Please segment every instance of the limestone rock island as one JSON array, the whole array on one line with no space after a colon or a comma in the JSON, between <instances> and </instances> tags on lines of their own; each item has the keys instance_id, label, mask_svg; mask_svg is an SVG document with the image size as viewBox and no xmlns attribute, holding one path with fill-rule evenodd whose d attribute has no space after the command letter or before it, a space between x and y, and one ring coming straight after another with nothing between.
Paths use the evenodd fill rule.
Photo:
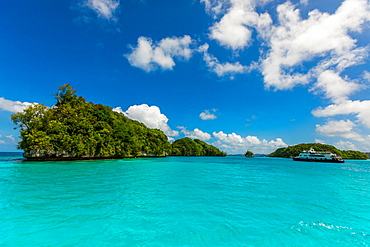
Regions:
<instances>
[{"instance_id":1,"label":"limestone rock island","mask_svg":"<svg viewBox=\"0 0 370 247\"><path fill-rule=\"evenodd\" d=\"M162 157L171 155L173 147L168 141L168 137L159 129L150 129L142 123L128 118L124 115L114 111L108 106L88 102L83 98L76 95L76 91L68 84L59 86L59 91L54 95L57 102L54 106L48 107L43 104L34 104L23 111L12 115L12 120L20 130L20 139L18 149L24 150L24 157L30 160L42 161L47 160L72 160L95 159L106 159L138 157ZM197 140L191 141L194 145L195 155L225 156L225 153L212 146ZM174 150L174 155L194 155L189 152L189 141L177 141ZM186 146L177 145L182 142Z\"/></svg>"}]
</instances>

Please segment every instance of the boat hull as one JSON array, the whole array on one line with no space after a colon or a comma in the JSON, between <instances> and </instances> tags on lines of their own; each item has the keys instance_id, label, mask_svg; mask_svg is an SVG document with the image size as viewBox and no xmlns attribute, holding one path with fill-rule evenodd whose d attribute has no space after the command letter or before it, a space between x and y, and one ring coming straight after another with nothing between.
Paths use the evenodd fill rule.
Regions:
<instances>
[{"instance_id":1,"label":"boat hull","mask_svg":"<svg viewBox=\"0 0 370 247\"><path fill-rule=\"evenodd\" d=\"M305 159L294 157L293 158L294 161L299 161L314 162L318 162L333 163L344 163L344 160L328 159L324 160L326 159Z\"/></svg>"}]
</instances>

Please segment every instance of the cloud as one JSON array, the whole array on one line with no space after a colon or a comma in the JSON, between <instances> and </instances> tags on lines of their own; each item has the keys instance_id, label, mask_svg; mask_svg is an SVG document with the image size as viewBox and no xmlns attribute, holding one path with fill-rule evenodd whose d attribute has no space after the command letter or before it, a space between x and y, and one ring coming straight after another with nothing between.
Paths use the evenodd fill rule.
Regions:
<instances>
[{"instance_id":1,"label":"cloud","mask_svg":"<svg viewBox=\"0 0 370 247\"><path fill-rule=\"evenodd\" d=\"M232 75L229 77L233 80L233 75L247 73L258 66L262 73L266 89L283 90L291 89L298 85L306 85L317 79L321 79L314 87L314 92L323 92L334 100L342 100L349 95L340 94L343 87L336 87L326 80L330 74L339 78L341 73L348 67L363 63L368 56L369 47L357 47L357 41L349 35L357 32L361 32L365 22L370 21L370 8L367 0L345 0L333 15L315 10L308 13L308 19L302 19L299 10L289 1L277 7L277 23L273 24L271 16L267 13L260 14L256 12L257 5L263 5L271 1L239 0L201 0L209 14L214 14L214 19L218 15L223 14L220 20L216 21L210 28L210 38L218 41L219 44L233 50L239 50L248 47L252 40L252 30L256 31L257 35L262 41L260 63L253 62L250 67L243 65L239 62L228 62L220 63L216 57L208 53L208 43L202 48L203 58L209 68L219 76ZM358 89L357 84L350 80L341 78L335 82L346 82L352 93ZM310 69L305 67L304 62L317 63ZM307 5L309 0L300 0L301 5Z\"/></svg>"},{"instance_id":2,"label":"cloud","mask_svg":"<svg viewBox=\"0 0 370 247\"><path fill-rule=\"evenodd\" d=\"M300 12L293 4L289 2L279 5L277 9L279 24L267 30L263 35L266 39L270 48L265 59L262 60L262 72L264 79L266 88L274 88L278 90L285 89L290 89L297 85L309 83L311 79L320 74L327 69L331 69L338 73L342 71L346 68L360 63L366 58L368 53L366 48L356 48L356 40L350 37L348 33L361 32L364 22L369 21L370 14L369 5L367 0L345 0L334 14L323 13L318 10L314 10L308 13L308 19L301 19ZM317 58L319 61L317 66L305 73L298 72L297 69L302 69L303 62L312 61Z\"/></svg>"},{"instance_id":3,"label":"cloud","mask_svg":"<svg viewBox=\"0 0 370 247\"><path fill-rule=\"evenodd\" d=\"M234 50L239 49L245 47L249 45L251 39L252 31L244 25L244 18L247 14L246 10L238 8L231 8L227 14L223 16L223 18L213 26L210 30L211 31L210 36L213 39L217 40L221 45L226 46Z\"/></svg>"},{"instance_id":4,"label":"cloud","mask_svg":"<svg viewBox=\"0 0 370 247\"><path fill-rule=\"evenodd\" d=\"M36 103L22 102L18 101L14 101L8 100L2 97L0 97L0 110L2 110L16 113L17 112L21 112L28 107L34 104L38 104Z\"/></svg>"},{"instance_id":5,"label":"cloud","mask_svg":"<svg viewBox=\"0 0 370 247\"><path fill-rule=\"evenodd\" d=\"M191 58L193 50L190 47L192 40L190 36L186 35L181 38L176 37L163 39L159 42L157 44L153 44L153 41L149 38L143 37L139 37L137 47L131 47L132 52L125 55L129 62L132 66L140 68L148 72L156 70L160 68L163 70L173 70L173 67L176 65L174 59L179 59L188 60Z\"/></svg>"},{"instance_id":6,"label":"cloud","mask_svg":"<svg viewBox=\"0 0 370 247\"><path fill-rule=\"evenodd\" d=\"M316 85L311 89L312 91L321 92L325 93L325 97L331 99L333 102L338 103L343 102L347 100L350 94L361 89L361 85L344 79L339 76L339 74L331 70L327 70L320 74L318 77Z\"/></svg>"},{"instance_id":7,"label":"cloud","mask_svg":"<svg viewBox=\"0 0 370 247\"><path fill-rule=\"evenodd\" d=\"M276 150L278 148L288 146L280 137L275 140L268 141L264 139L260 140L257 136L251 136L243 137L235 133L227 134L222 131L219 132L213 132L213 136L218 140L212 144L225 151L229 153L245 153L246 150L251 150L256 152L265 153L269 153Z\"/></svg>"},{"instance_id":8,"label":"cloud","mask_svg":"<svg viewBox=\"0 0 370 247\"><path fill-rule=\"evenodd\" d=\"M341 150L358 150L358 149L353 143L348 141L344 141L340 140L339 142L334 143L335 147L336 147Z\"/></svg>"},{"instance_id":9,"label":"cloud","mask_svg":"<svg viewBox=\"0 0 370 247\"><path fill-rule=\"evenodd\" d=\"M182 133L187 137L189 137L195 139L199 139L205 141L207 141L211 139L211 135L208 133L204 132L197 128L196 128L192 131L187 130L185 127L180 126L176 128L182 129L181 130L181 134Z\"/></svg>"},{"instance_id":10,"label":"cloud","mask_svg":"<svg viewBox=\"0 0 370 247\"><path fill-rule=\"evenodd\" d=\"M199 117L203 120L212 120L217 118L217 116L213 113L210 112L216 112L216 109L211 109L213 110L205 110L204 112L200 113Z\"/></svg>"},{"instance_id":11,"label":"cloud","mask_svg":"<svg viewBox=\"0 0 370 247\"><path fill-rule=\"evenodd\" d=\"M366 71L364 71L363 76L363 77L366 81L370 82L370 72Z\"/></svg>"},{"instance_id":12,"label":"cloud","mask_svg":"<svg viewBox=\"0 0 370 247\"><path fill-rule=\"evenodd\" d=\"M317 139L315 139L316 144L317 143L321 143L324 144L327 142L325 140Z\"/></svg>"},{"instance_id":13,"label":"cloud","mask_svg":"<svg viewBox=\"0 0 370 247\"><path fill-rule=\"evenodd\" d=\"M116 21L117 19L114 15L118 8L120 4L120 0L87 0L84 5L89 8L96 12L98 16L107 20L111 20Z\"/></svg>"},{"instance_id":14,"label":"cloud","mask_svg":"<svg viewBox=\"0 0 370 247\"><path fill-rule=\"evenodd\" d=\"M352 121L348 120L344 121L345 120L334 121L336 120L331 120L326 123L327 124L321 125L316 125L316 131L320 134L326 136L335 137L339 137L356 140L359 141L363 141L364 139L361 135L353 131L353 127L355 127L355 125Z\"/></svg>"},{"instance_id":15,"label":"cloud","mask_svg":"<svg viewBox=\"0 0 370 247\"><path fill-rule=\"evenodd\" d=\"M370 128L370 100L360 101L359 100L355 101L348 100L337 104L333 104L328 106L324 108L320 107L312 111L312 114L316 117L330 117L338 115L344 115L355 114L359 121L368 128Z\"/></svg>"},{"instance_id":16,"label":"cloud","mask_svg":"<svg viewBox=\"0 0 370 247\"><path fill-rule=\"evenodd\" d=\"M310 0L300 0L300 4L304 5L308 5L309 1Z\"/></svg>"},{"instance_id":17,"label":"cloud","mask_svg":"<svg viewBox=\"0 0 370 247\"><path fill-rule=\"evenodd\" d=\"M242 65L238 62L232 63L228 62L224 63L220 63L220 61L214 56L208 53L208 51L209 45L206 43L198 48L198 51L203 53L203 60L205 61L206 65L210 70L211 71L215 73L220 77L227 75L231 76L231 80L235 74L243 74L249 72L256 67L254 65L253 63L250 67Z\"/></svg>"},{"instance_id":18,"label":"cloud","mask_svg":"<svg viewBox=\"0 0 370 247\"><path fill-rule=\"evenodd\" d=\"M15 136L10 135L4 136L0 135L0 144L5 145L13 145L17 144L17 142L16 138L13 137Z\"/></svg>"},{"instance_id":19,"label":"cloud","mask_svg":"<svg viewBox=\"0 0 370 247\"><path fill-rule=\"evenodd\" d=\"M159 129L163 131L167 136L178 136L179 132L171 129L167 123L169 119L165 115L161 113L159 107L155 106L149 106L146 104L139 105L134 105L129 107L126 111L122 111L122 107L117 107L112 110L123 114L129 118L144 123L148 127L154 129Z\"/></svg>"},{"instance_id":20,"label":"cloud","mask_svg":"<svg viewBox=\"0 0 370 247\"><path fill-rule=\"evenodd\" d=\"M252 28L257 29L262 29L270 26L272 21L268 14L263 14L259 15L255 10L257 3L257 1L251 0L235 0L220 2L222 1L212 1L213 5L209 0L204 2L208 11L219 12L226 6L229 6L223 17L210 28L210 38L218 41L220 45L230 48L233 50L242 49L249 46L251 42L252 32ZM269 1L258 1L261 5Z\"/></svg>"},{"instance_id":21,"label":"cloud","mask_svg":"<svg viewBox=\"0 0 370 247\"><path fill-rule=\"evenodd\" d=\"M251 121L259 118L255 115L252 115L250 119L246 119L246 121L250 122Z\"/></svg>"},{"instance_id":22,"label":"cloud","mask_svg":"<svg viewBox=\"0 0 370 247\"><path fill-rule=\"evenodd\" d=\"M226 6L224 6L227 1L223 0L201 0L199 1L205 4L206 12L211 15L215 16L213 17L215 18L222 12L225 7Z\"/></svg>"}]
</instances>

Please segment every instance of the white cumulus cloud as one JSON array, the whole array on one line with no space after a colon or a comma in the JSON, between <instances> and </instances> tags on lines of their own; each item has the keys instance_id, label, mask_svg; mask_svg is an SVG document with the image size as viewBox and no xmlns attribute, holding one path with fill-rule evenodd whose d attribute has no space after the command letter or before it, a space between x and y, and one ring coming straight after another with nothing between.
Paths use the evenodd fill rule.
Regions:
<instances>
[{"instance_id":1,"label":"white cumulus cloud","mask_svg":"<svg viewBox=\"0 0 370 247\"><path fill-rule=\"evenodd\" d=\"M211 28L211 32L210 37L213 39L218 40L221 45L227 46L235 50L236 49L246 47L249 43L251 39L252 32L249 28L244 25L244 18L247 14L247 10L236 8L232 8L222 19Z\"/></svg>"},{"instance_id":2,"label":"white cumulus cloud","mask_svg":"<svg viewBox=\"0 0 370 247\"><path fill-rule=\"evenodd\" d=\"M242 49L250 45L252 33L252 28L257 29L264 29L270 26L271 22L271 17L267 14L258 14L255 10L256 5L259 4L263 5L266 1L242 0L232 0L230 1L215 1L204 1L208 10L212 10L214 12L220 12L225 6L229 6L226 12L218 22L214 23L210 30L210 38L218 41L223 46L233 49L233 50Z\"/></svg>"},{"instance_id":3,"label":"white cumulus cloud","mask_svg":"<svg viewBox=\"0 0 370 247\"><path fill-rule=\"evenodd\" d=\"M317 82L312 90L324 93L326 98L332 99L331 100L336 103L340 103L347 100L349 95L354 92L359 90L362 86L356 83L346 80L339 76L339 74L331 70L327 70L322 73L318 76Z\"/></svg>"},{"instance_id":4,"label":"white cumulus cloud","mask_svg":"<svg viewBox=\"0 0 370 247\"><path fill-rule=\"evenodd\" d=\"M211 71L215 73L220 77L227 75L229 75L231 79L232 79L234 75L239 74L243 74L248 72L255 68L255 66L253 63L251 66L247 66L243 65L238 62L231 63L229 62L221 63L215 56L211 55L208 51L209 45L206 43L198 48L199 52L203 53L203 60L205 61L206 65L209 69Z\"/></svg>"},{"instance_id":5,"label":"white cumulus cloud","mask_svg":"<svg viewBox=\"0 0 370 247\"><path fill-rule=\"evenodd\" d=\"M345 115L354 114L363 125L370 129L370 100L360 101L359 100L355 101L348 100L337 104L333 104L328 106L324 108L320 107L312 111L312 114L317 117L330 117L340 115Z\"/></svg>"},{"instance_id":6,"label":"white cumulus cloud","mask_svg":"<svg viewBox=\"0 0 370 247\"><path fill-rule=\"evenodd\" d=\"M200 113L199 117L203 120L212 120L217 118L218 117L214 114L216 111L216 109L211 109L213 110L205 110L204 112Z\"/></svg>"},{"instance_id":7,"label":"white cumulus cloud","mask_svg":"<svg viewBox=\"0 0 370 247\"><path fill-rule=\"evenodd\" d=\"M273 23L270 13L257 13L256 6L265 4L271 0L260 1L252 0L200 0L204 3L208 13L222 16L220 20L216 20L210 28L210 38L218 41L220 45L227 47L233 50L238 50L248 47L252 38L252 31L256 32L257 36L262 40L261 47L262 52L258 66L262 73L266 89L284 90L291 89L298 85L305 85L320 79L315 88L315 92L321 91L325 93L327 97L335 97L337 101L342 87L336 87L323 82L330 74L340 76L346 68L363 63L368 56L369 47L357 47L357 40L351 37L355 32L362 32L366 22L370 21L370 3L366 0L345 0L333 14L322 12L316 9L308 13L307 19L301 17L299 9L289 1L279 5L276 10L278 14L277 22ZM208 44L200 49L204 53L203 58L209 68L219 76L230 75L232 80L234 74L247 73L256 68L257 62L252 62L253 66L247 67L239 61L222 63L214 56L208 53ZM357 84L350 80L341 78L341 82L346 81L352 93L357 90ZM306 68L304 63L315 61L315 66ZM301 5L307 5L309 0L300 0ZM340 97L346 98L349 94ZM367 74L363 74L365 79Z\"/></svg>"},{"instance_id":8,"label":"white cumulus cloud","mask_svg":"<svg viewBox=\"0 0 370 247\"><path fill-rule=\"evenodd\" d=\"M120 4L120 0L87 0L84 5L96 12L99 17L109 20L116 20L115 13Z\"/></svg>"},{"instance_id":9,"label":"white cumulus cloud","mask_svg":"<svg viewBox=\"0 0 370 247\"><path fill-rule=\"evenodd\" d=\"M280 5L277 7L279 24L268 30L264 35L267 39L270 49L266 57L262 62L262 70L266 87L268 88L272 87L276 89L289 89L299 84L306 84L319 73L328 68L339 72L348 67L361 63L367 56L367 48L356 48L356 40L349 35L354 32L361 32L363 27L364 22L369 21L370 15L370 8L367 0L345 0L333 15L315 10L309 12L307 19L302 19L299 11L290 1ZM315 58L319 60L317 67L306 73L297 72L297 68L304 62L313 60Z\"/></svg>"},{"instance_id":10,"label":"white cumulus cloud","mask_svg":"<svg viewBox=\"0 0 370 247\"><path fill-rule=\"evenodd\" d=\"M365 139L359 134L352 130L356 126L352 121L348 120L341 120L337 121L335 120L331 120L326 123L327 124L320 125L316 125L316 131L320 134L326 136L335 137L339 137L356 140L358 141L362 141Z\"/></svg>"},{"instance_id":11,"label":"white cumulus cloud","mask_svg":"<svg viewBox=\"0 0 370 247\"><path fill-rule=\"evenodd\" d=\"M211 135L208 133L204 132L197 128L196 128L192 131L187 130L185 127L180 126L176 128L182 129L181 130L181 134L182 133L187 137L195 139L199 139L203 141L207 141L211 139Z\"/></svg>"},{"instance_id":12,"label":"white cumulus cloud","mask_svg":"<svg viewBox=\"0 0 370 247\"><path fill-rule=\"evenodd\" d=\"M21 112L28 107L34 104L38 104L36 103L22 102L18 101L14 101L8 100L2 97L0 97L0 110L2 110L16 113L17 112Z\"/></svg>"},{"instance_id":13,"label":"white cumulus cloud","mask_svg":"<svg viewBox=\"0 0 370 247\"><path fill-rule=\"evenodd\" d=\"M339 142L334 143L335 147L336 147L341 150L358 150L358 149L352 142L348 141L344 141L340 140Z\"/></svg>"},{"instance_id":14,"label":"white cumulus cloud","mask_svg":"<svg viewBox=\"0 0 370 247\"><path fill-rule=\"evenodd\" d=\"M218 140L212 144L225 151L229 153L242 153L244 154L246 150L251 150L255 152L264 153L269 153L274 151L278 148L288 146L280 137L275 140L268 141L264 139L260 140L257 136L249 136L243 137L235 133L227 134L222 131L217 132L213 132L213 136Z\"/></svg>"},{"instance_id":15,"label":"white cumulus cloud","mask_svg":"<svg viewBox=\"0 0 370 247\"><path fill-rule=\"evenodd\" d=\"M147 127L155 129L159 129L163 131L167 136L178 136L179 132L171 129L167 123L169 119L165 115L161 113L160 108L156 106L149 106L146 104L139 105L135 105L131 106L124 112L121 107L117 107L112 110L121 113L125 115L129 118L144 123Z\"/></svg>"},{"instance_id":16,"label":"white cumulus cloud","mask_svg":"<svg viewBox=\"0 0 370 247\"><path fill-rule=\"evenodd\" d=\"M176 64L174 59L187 60L191 58L193 50L190 47L192 40L190 36L186 35L180 38L176 37L162 39L159 43L153 45L153 41L149 38L143 37L139 37L137 47L131 47L132 51L131 53L125 55L129 62L132 66L140 68L148 72L161 68L163 70L173 70L173 68Z\"/></svg>"}]
</instances>

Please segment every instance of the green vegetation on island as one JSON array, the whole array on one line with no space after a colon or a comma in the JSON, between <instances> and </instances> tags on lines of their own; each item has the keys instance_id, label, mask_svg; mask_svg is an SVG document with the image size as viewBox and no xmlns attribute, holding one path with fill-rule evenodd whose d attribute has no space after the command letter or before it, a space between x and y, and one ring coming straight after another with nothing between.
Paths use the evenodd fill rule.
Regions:
<instances>
[{"instance_id":1,"label":"green vegetation on island","mask_svg":"<svg viewBox=\"0 0 370 247\"><path fill-rule=\"evenodd\" d=\"M243 155L246 157L254 157L254 153L248 150L247 150L245 154Z\"/></svg>"},{"instance_id":2,"label":"green vegetation on island","mask_svg":"<svg viewBox=\"0 0 370 247\"><path fill-rule=\"evenodd\" d=\"M340 150L335 147L331 145L316 143L303 143L305 144L300 144L277 149L272 153L268 156L271 157L277 157L290 158L294 156L298 156L301 152L305 150L309 150L312 148L316 151L325 151L330 152L336 154L340 156L344 159L368 159L368 156L366 154L359 151L347 150L349 151L341 150Z\"/></svg>"},{"instance_id":3,"label":"green vegetation on island","mask_svg":"<svg viewBox=\"0 0 370 247\"><path fill-rule=\"evenodd\" d=\"M86 102L84 98L76 95L70 84L60 85L58 92L54 95L57 102L53 107L48 107L43 104L35 104L18 113L12 115L12 120L20 129L20 139L18 149L24 150L24 157L31 160L67 160L92 159L143 157L162 157L170 155L179 156L226 156L226 154L215 147L197 139L184 138L177 140L171 145L168 141L168 137L159 129L151 129L139 122L128 118L124 115L114 111L108 106Z\"/></svg>"},{"instance_id":4,"label":"green vegetation on island","mask_svg":"<svg viewBox=\"0 0 370 247\"><path fill-rule=\"evenodd\" d=\"M202 141L198 139L193 140L187 137L186 137L174 141L171 146L172 146L171 156L224 156L228 155L225 152L221 151L217 148Z\"/></svg>"},{"instance_id":5,"label":"green vegetation on island","mask_svg":"<svg viewBox=\"0 0 370 247\"><path fill-rule=\"evenodd\" d=\"M29 159L38 160L69 159L110 158L115 158L149 156L165 156L171 151L171 146L166 135L161 131L157 129L150 129L140 122L129 119L121 113L115 112L109 107L99 104L89 103L83 98L75 95L76 92L68 83L59 87L59 92L54 95L57 101L54 107L47 107L43 104L36 104L27 108L23 112L17 113L12 115L12 120L20 129L20 134L21 140L17 148L24 150L24 156Z\"/></svg>"}]
</instances>

